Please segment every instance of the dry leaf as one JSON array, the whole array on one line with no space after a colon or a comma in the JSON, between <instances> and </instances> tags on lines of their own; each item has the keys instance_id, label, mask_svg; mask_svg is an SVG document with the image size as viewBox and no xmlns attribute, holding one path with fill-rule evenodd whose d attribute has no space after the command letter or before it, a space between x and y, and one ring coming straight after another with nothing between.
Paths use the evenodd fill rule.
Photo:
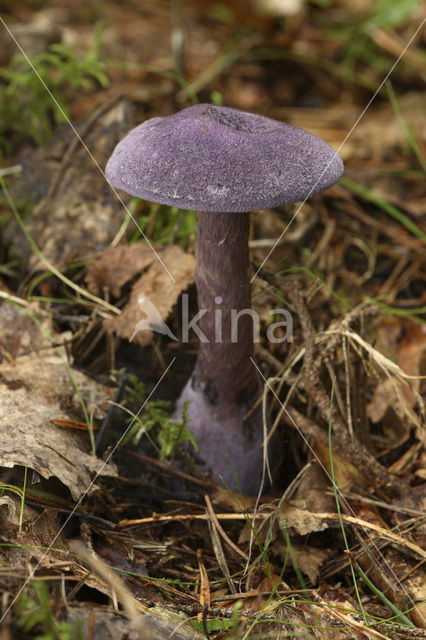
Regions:
<instances>
[{"instance_id":1,"label":"dry leaf","mask_svg":"<svg viewBox=\"0 0 426 640\"><path fill-rule=\"evenodd\" d=\"M256 576L256 587L252 588L246 589L244 599L241 607L241 611L250 615L255 612L260 610L264 613L268 613L268 604L271 604L269 596L271 592L283 587L289 589L288 585L284 584L282 577L272 572L269 566L270 571L265 571L263 577ZM228 601L225 606L233 607L233 601ZM275 612L275 607L272 603L271 610Z\"/></svg>"},{"instance_id":2,"label":"dry leaf","mask_svg":"<svg viewBox=\"0 0 426 640\"><path fill-rule=\"evenodd\" d=\"M310 546L302 545L292 542L292 549L298 566L303 573L308 577L313 585L317 582L320 572L320 568L327 559L332 556L332 551L329 549L322 549ZM282 558L286 554L281 553Z\"/></svg>"},{"instance_id":3,"label":"dry leaf","mask_svg":"<svg viewBox=\"0 0 426 640\"><path fill-rule=\"evenodd\" d=\"M164 322L182 291L187 288L194 278L195 262L194 256L186 253L177 245L171 245L162 250L160 254L162 260L174 278L174 282L159 261L155 260L148 269L133 286L129 301L119 316L107 319L104 324L105 328L110 332L115 332L122 338L131 339L137 326L146 317L141 308L140 300L142 296L158 314L159 320L163 322L162 333L166 332L163 328ZM153 330L145 329L136 333L133 340L143 346L149 344L153 337Z\"/></svg>"},{"instance_id":4,"label":"dry leaf","mask_svg":"<svg viewBox=\"0 0 426 640\"><path fill-rule=\"evenodd\" d=\"M416 462L416 468L415 475L422 479L426 480L426 451L422 450L419 454L418 459ZM425 490L425 494L426 496L426 492ZM426 498L425 501L426 503Z\"/></svg>"},{"instance_id":5,"label":"dry leaf","mask_svg":"<svg viewBox=\"0 0 426 640\"><path fill-rule=\"evenodd\" d=\"M424 629L426 628L426 581L424 571L418 568L416 568L414 573L410 575L404 582L405 590L410 594L410 604L412 602L416 603L416 608L411 611L409 616L416 625L417 626ZM410 565L414 563L406 563Z\"/></svg>"},{"instance_id":6,"label":"dry leaf","mask_svg":"<svg viewBox=\"0 0 426 640\"><path fill-rule=\"evenodd\" d=\"M369 576L377 586L383 590L401 610L408 610L408 617L420 628L426 629L426 582L424 568L419 565L417 559L411 558L406 554L401 554L400 550L396 549L387 549L384 553L384 559L381 563L391 568L390 581L393 587L393 591L389 595L389 590L385 591L385 587L376 576L374 570L369 573ZM415 604L416 608L412 609Z\"/></svg>"},{"instance_id":7,"label":"dry leaf","mask_svg":"<svg viewBox=\"0 0 426 640\"><path fill-rule=\"evenodd\" d=\"M155 260L157 259L153 249L145 242L137 242L129 244L121 245L115 247L109 247L102 251L100 255L93 260L88 269L86 277L86 281L91 292L98 293L106 290L112 293L113 296L118 297L121 295L121 288ZM161 251L161 247L157 245L151 245L157 251Z\"/></svg>"},{"instance_id":8,"label":"dry leaf","mask_svg":"<svg viewBox=\"0 0 426 640\"><path fill-rule=\"evenodd\" d=\"M376 386L373 396L367 406L368 417L375 423L383 421L382 427L395 447L403 443L409 438L412 427L416 427L420 441L422 437L419 420L413 409L417 402L415 391L419 391L421 380L413 378L408 382L393 375L383 380ZM380 338L379 347L382 353L396 361L405 374L412 376L422 376L426 349L426 331L424 326L406 319L386 317L378 320L375 326Z\"/></svg>"},{"instance_id":9,"label":"dry leaf","mask_svg":"<svg viewBox=\"0 0 426 640\"><path fill-rule=\"evenodd\" d=\"M367 405L367 412L368 416L373 423L377 423L383 419L389 407L392 403L393 397L395 394L395 380L387 379L376 387L371 401Z\"/></svg>"},{"instance_id":10,"label":"dry leaf","mask_svg":"<svg viewBox=\"0 0 426 640\"><path fill-rule=\"evenodd\" d=\"M41 567L48 570L64 559L64 555L56 549L67 549L67 541L63 534L57 511L53 509L44 509L43 512L30 506L26 500L24 505L23 520L23 527L19 531L19 516L22 504L18 498L13 498L18 517L16 521L9 520L7 510L0 508L0 527L3 539L8 541L8 545L0 549L1 564L12 568L17 578L21 574L24 580L28 575L29 567L35 566L35 560L39 562Z\"/></svg>"},{"instance_id":11,"label":"dry leaf","mask_svg":"<svg viewBox=\"0 0 426 640\"><path fill-rule=\"evenodd\" d=\"M295 502L283 501L281 505L281 512L279 513L280 523L281 526L287 528L292 528L300 535L305 535L312 532L318 531L322 531L328 528L328 524L317 517L312 516L312 514L304 508L305 505L303 501L299 501L299 505L295 504Z\"/></svg>"},{"instance_id":12,"label":"dry leaf","mask_svg":"<svg viewBox=\"0 0 426 640\"><path fill-rule=\"evenodd\" d=\"M342 492L349 491L354 487L361 487L365 486L368 480L363 477L358 469L350 463L347 459L333 451L333 465L335 484ZM329 475L331 475L329 448L319 442L315 443L314 451L319 460L325 468ZM336 511L334 507L332 511Z\"/></svg>"},{"instance_id":13,"label":"dry leaf","mask_svg":"<svg viewBox=\"0 0 426 640\"><path fill-rule=\"evenodd\" d=\"M417 417L410 408L413 403L407 400L405 391L411 391L403 381L391 378L379 383L375 389L371 400L367 405L367 415L373 423L382 422L381 427L384 433L387 437L390 445L394 448L398 447L405 443L410 436L413 425L419 426Z\"/></svg>"},{"instance_id":14,"label":"dry leaf","mask_svg":"<svg viewBox=\"0 0 426 640\"><path fill-rule=\"evenodd\" d=\"M401 550L406 550L404 542L415 542L421 549L422 543L421 519L416 526L412 526L410 534L401 535L401 547L396 549L391 547L385 548L379 553L381 534L373 529L367 531L363 528L359 530L360 535L372 546L370 553L363 551L357 556L357 562L368 575L374 584L401 610L409 610L415 603L419 603L426 598L426 589L423 569L419 567L417 558L411 558L406 552L401 554ZM348 502L350 507L351 513L362 521L367 522L383 530L389 530L389 526L383 518L375 505L371 505L363 501L350 499ZM421 606L417 611L409 614L418 626L425 626L426 621L419 623L422 613ZM399 502L408 508L413 508L411 494L416 494L413 490ZM394 520L401 526L407 518L396 511L393 515ZM420 514L423 510L421 505L415 505ZM425 499L424 489L420 489L420 495ZM371 561L372 556L376 558L377 564Z\"/></svg>"},{"instance_id":15,"label":"dry leaf","mask_svg":"<svg viewBox=\"0 0 426 640\"><path fill-rule=\"evenodd\" d=\"M320 513L332 513L336 511L336 505L334 496L327 491L331 487L331 483L317 461L312 461L305 467L305 471L301 478L294 495L293 500L296 504L299 504L302 499L304 506L308 511Z\"/></svg>"},{"instance_id":16,"label":"dry leaf","mask_svg":"<svg viewBox=\"0 0 426 640\"><path fill-rule=\"evenodd\" d=\"M210 497L212 502L215 506L220 507L220 510L228 509L236 512L240 512L241 508L249 510L256 505L256 497L248 496L236 496L226 488L218 486L214 488L214 491Z\"/></svg>"},{"instance_id":17,"label":"dry leaf","mask_svg":"<svg viewBox=\"0 0 426 640\"><path fill-rule=\"evenodd\" d=\"M46 478L55 476L70 489L73 498L78 499L90 485L94 473L111 476L117 475L115 466L110 463L104 466L104 462L89 453L89 436L56 427L50 423L50 418L70 418L81 417L82 411L78 396L62 360L55 350L20 357L12 363L0 364L0 396L2 400L0 406L0 467L27 466ZM111 391L74 369L73 376L89 412L93 411L95 416L101 416L100 405L112 396Z\"/></svg>"},{"instance_id":18,"label":"dry leaf","mask_svg":"<svg viewBox=\"0 0 426 640\"><path fill-rule=\"evenodd\" d=\"M420 376L424 373L422 364L426 364L426 326L412 322L406 328L403 338L398 346L398 363L405 373L414 376ZM421 379L413 380L413 385L416 390L420 390L420 385Z\"/></svg>"}]
</instances>

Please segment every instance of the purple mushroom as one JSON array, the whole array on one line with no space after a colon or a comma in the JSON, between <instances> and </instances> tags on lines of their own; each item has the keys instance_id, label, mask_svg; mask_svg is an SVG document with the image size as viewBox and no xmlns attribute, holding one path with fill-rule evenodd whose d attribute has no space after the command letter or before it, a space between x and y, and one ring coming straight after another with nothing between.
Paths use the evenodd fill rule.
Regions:
<instances>
[{"instance_id":1,"label":"purple mushroom","mask_svg":"<svg viewBox=\"0 0 426 640\"><path fill-rule=\"evenodd\" d=\"M198 439L200 456L205 466L234 489L239 487L246 494L255 494L260 488L263 462L263 431L260 408L249 414L261 388L258 374L251 360L254 348L252 318L248 312L251 308L250 268L248 247L249 225L248 212L299 201L334 184L343 173L343 163L331 147L310 133L272 119L230 108L200 103L167 117L150 119L132 130L116 147L106 167L106 177L112 185L140 198L198 212L196 251L197 264L195 278L201 315L198 325L208 341L201 341L195 368L177 403L176 412L180 414L184 401L189 400L189 427ZM220 319L218 335L218 312Z\"/></svg>"}]
</instances>

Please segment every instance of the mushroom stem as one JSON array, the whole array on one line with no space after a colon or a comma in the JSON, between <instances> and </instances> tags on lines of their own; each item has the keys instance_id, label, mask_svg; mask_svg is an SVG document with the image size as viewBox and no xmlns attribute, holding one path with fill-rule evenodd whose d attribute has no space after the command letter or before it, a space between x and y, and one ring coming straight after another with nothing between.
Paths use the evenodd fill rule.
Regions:
<instances>
[{"instance_id":1,"label":"mushroom stem","mask_svg":"<svg viewBox=\"0 0 426 640\"><path fill-rule=\"evenodd\" d=\"M184 401L190 400L188 414L190 419L189 427L198 439L200 454L206 468L210 469L216 477L223 477L227 485L234 489L240 488L244 493L255 494L260 488L263 460L263 435L261 411L260 406L246 418L262 388L257 372L250 358L254 352L253 331L254 313L251 307L251 290L249 278L249 260L248 241L250 217L247 213L223 213L199 212L196 247L197 263L195 279L197 287L199 308L201 316L198 325L202 331L197 360L193 374L184 389L177 404L175 417L179 417Z\"/></svg>"},{"instance_id":2,"label":"mushroom stem","mask_svg":"<svg viewBox=\"0 0 426 640\"><path fill-rule=\"evenodd\" d=\"M225 402L233 402L241 404L253 398L253 394L258 388L257 373L250 359L254 352L253 337L253 321L251 303L251 290L249 278L249 256L248 243L250 216L245 213L221 213L199 212L196 246L197 263L195 277L198 296L198 309L206 311L199 321L199 325L208 342L201 341L197 361L193 375L194 388L204 393L208 401L216 405Z\"/></svg>"}]
</instances>

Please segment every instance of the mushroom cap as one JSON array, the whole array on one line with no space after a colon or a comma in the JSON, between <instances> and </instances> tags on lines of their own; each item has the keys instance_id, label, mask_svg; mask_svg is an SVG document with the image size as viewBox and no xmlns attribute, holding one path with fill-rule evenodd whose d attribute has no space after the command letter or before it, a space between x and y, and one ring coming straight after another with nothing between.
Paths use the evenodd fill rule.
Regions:
<instances>
[{"instance_id":1,"label":"mushroom cap","mask_svg":"<svg viewBox=\"0 0 426 640\"><path fill-rule=\"evenodd\" d=\"M152 118L131 130L117 145L106 167L106 176L111 185L143 199L184 209L223 212L246 212L303 200L335 183L343 172L343 163L335 151L321 140L309 132L269 118L235 109L199 103L170 116Z\"/></svg>"}]
</instances>

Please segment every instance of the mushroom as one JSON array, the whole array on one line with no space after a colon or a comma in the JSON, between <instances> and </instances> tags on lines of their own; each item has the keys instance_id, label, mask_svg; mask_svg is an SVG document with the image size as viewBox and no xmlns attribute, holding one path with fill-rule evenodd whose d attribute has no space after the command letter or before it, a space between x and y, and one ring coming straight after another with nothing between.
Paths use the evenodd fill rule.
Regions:
<instances>
[{"instance_id":1,"label":"mushroom","mask_svg":"<svg viewBox=\"0 0 426 640\"><path fill-rule=\"evenodd\" d=\"M115 149L106 167L107 180L114 186L143 199L198 212L195 280L198 294L201 340L194 370L177 403L175 415L180 415L184 402L188 400L189 429L197 436L200 456L206 467L233 489L240 488L244 493L255 494L260 488L263 464L263 428L260 408L250 412L261 388L258 372L251 360L254 351L248 242L249 230L249 212L303 200L335 183L343 172L343 163L332 148L312 134L276 120L226 107L198 104L167 117L150 119L130 131Z\"/></svg>"}]
</instances>

